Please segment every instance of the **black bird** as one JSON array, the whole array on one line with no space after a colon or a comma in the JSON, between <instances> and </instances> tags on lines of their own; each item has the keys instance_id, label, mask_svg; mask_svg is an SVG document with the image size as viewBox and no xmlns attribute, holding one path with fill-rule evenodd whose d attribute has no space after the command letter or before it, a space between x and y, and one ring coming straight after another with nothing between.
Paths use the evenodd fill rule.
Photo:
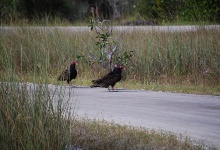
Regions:
<instances>
[{"instance_id":1,"label":"black bird","mask_svg":"<svg viewBox=\"0 0 220 150\"><path fill-rule=\"evenodd\" d=\"M57 80L60 81L67 81L68 85L69 84L71 80L76 78L77 76L77 71L75 65L76 67L77 62L75 61L73 61L70 66L69 70L67 69L63 71L60 75L61 76L58 76Z\"/></svg>"},{"instance_id":2,"label":"black bird","mask_svg":"<svg viewBox=\"0 0 220 150\"><path fill-rule=\"evenodd\" d=\"M125 68L122 66L117 67L117 65L115 65L113 71L110 72L101 78L100 78L96 80L92 80L93 83L94 84L89 87L100 87L109 88L109 86L111 86L113 91L114 91L114 88L115 84L121 80L121 76L122 70L123 69ZM110 92L110 89L109 90Z\"/></svg>"}]
</instances>

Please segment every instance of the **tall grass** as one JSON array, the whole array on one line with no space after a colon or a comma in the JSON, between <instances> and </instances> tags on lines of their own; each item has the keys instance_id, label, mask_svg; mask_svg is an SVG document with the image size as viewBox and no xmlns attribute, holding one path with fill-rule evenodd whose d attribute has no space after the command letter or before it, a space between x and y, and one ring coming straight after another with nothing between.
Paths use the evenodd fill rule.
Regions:
<instances>
[{"instance_id":1,"label":"tall grass","mask_svg":"<svg viewBox=\"0 0 220 150\"><path fill-rule=\"evenodd\" d=\"M179 78L183 78L188 76L197 77L195 78L202 77L204 71L209 67L218 72L219 68L218 64L220 51L218 47L220 43L216 36L219 36L219 31L211 30L209 31L202 29L199 30L194 32L176 32L172 33L164 32L152 32L144 33L138 32L136 33L132 33L131 37L126 35L125 37L125 41L128 41L129 45L128 44L129 48L134 49L135 54L133 60L134 64L136 65L134 69L136 75L138 74L143 81L147 77L150 81L166 77L167 80L169 77L175 82L179 82ZM198 83L203 81L202 78Z\"/></svg>"},{"instance_id":2,"label":"tall grass","mask_svg":"<svg viewBox=\"0 0 220 150\"><path fill-rule=\"evenodd\" d=\"M0 123L1 121L0 130L0 145L2 150L11 149L63 149L65 145L69 143L71 138L69 133L70 127L70 116L65 116L66 111L68 111L68 107L64 106L63 104L56 107L53 106L54 101L50 96L48 89L45 85L37 85L33 87L13 82L9 83L1 83L0 90Z\"/></svg>"},{"instance_id":3,"label":"tall grass","mask_svg":"<svg viewBox=\"0 0 220 150\"><path fill-rule=\"evenodd\" d=\"M220 64L220 52L219 47L220 43L219 39L220 31L212 29L208 30L201 27L198 30L190 32L162 32L152 31L144 32L136 30L132 32L119 31L113 32L113 37L120 40L120 44L119 49L124 50L133 50L133 57L126 68L125 74L124 75L128 81L132 81L141 82L147 84L153 83L166 84L180 84L198 86L214 86L219 88L220 82L219 76ZM82 55L86 57L77 61L79 61L78 69L80 73L78 78L90 78L99 75L101 68L91 65L88 55L89 50L90 51L95 54L99 54L94 44L94 35L88 32L74 32L57 29L52 29L42 30L36 29L30 30L19 27L10 31L4 32L0 35L1 72L4 74L9 66L1 64L10 64L14 69L17 75L23 77L27 75L42 78L46 75L50 80L55 79L59 72L63 69L68 66L71 61L76 58L77 55ZM11 60L12 63L6 63Z\"/></svg>"},{"instance_id":4,"label":"tall grass","mask_svg":"<svg viewBox=\"0 0 220 150\"><path fill-rule=\"evenodd\" d=\"M19 27L9 32L2 32L0 35L0 98L0 145L1 149L65 149L72 148L95 149L199 149L205 149L203 144L194 145L196 143L185 137L177 136L171 133L167 133L151 130L141 129L128 126L122 126L103 121L89 120L85 118L80 119L70 110L68 98L63 96L64 93L57 87L56 91L51 91L48 84L55 81L58 73L63 69L69 66L69 63L79 54L86 55L89 50L95 52L95 47L89 33L83 32L75 33L56 30L29 30ZM188 34L193 37L195 33L176 33L172 34L152 32L146 33L136 33L117 34L115 35L122 38L121 44L121 48L134 50L134 56L127 69L127 79L148 82L161 75L169 75L175 78L184 76L180 72L182 68L181 63L177 63L179 53L183 53L181 47L182 39L176 40L177 37ZM79 71L79 78L91 77L98 74L99 68L90 65L89 61L80 58L78 67ZM218 31L212 32L213 35L203 31L209 38L203 37L205 43L206 39L213 43L206 48L211 48L204 54L211 54L203 57L203 59L208 58L209 62L214 64L215 60L210 58L213 51L215 54L217 47L212 45L218 43L216 39ZM181 59L188 61L184 56L193 55L189 60L193 62L191 69L191 74L201 71L195 67L197 63L194 54L189 52L189 54L181 54ZM193 38L187 37L186 43L191 43L190 48L195 46ZM23 83L21 82L28 81L34 82L35 84Z\"/></svg>"},{"instance_id":5,"label":"tall grass","mask_svg":"<svg viewBox=\"0 0 220 150\"><path fill-rule=\"evenodd\" d=\"M123 149L125 150L134 149L188 149L201 150L207 148L201 143L197 143L184 136L179 136L172 133L161 131L151 130L147 130L143 128L136 128L129 126L123 126L115 124L114 122L110 123L103 120L90 120L86 118L77 118L75 110L70 110L68 98L66 99L60 89L52 90L45 84L25 84L14 82L1 82L0 87L0 146L2 150L13 149L93 149L98 149L102 150L111 149Z\"/></svg>"}]
</instances>

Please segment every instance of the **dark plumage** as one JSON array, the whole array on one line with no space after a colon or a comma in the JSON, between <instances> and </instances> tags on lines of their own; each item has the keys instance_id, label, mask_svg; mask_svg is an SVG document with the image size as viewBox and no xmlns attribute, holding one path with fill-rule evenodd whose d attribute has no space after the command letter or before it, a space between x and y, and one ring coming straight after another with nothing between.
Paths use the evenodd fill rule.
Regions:
<instances>
[{"instance_id":1,"label":"dark plumage","mask_svg":"<svg viewBox=\"0 0 220 150\"><path fill-rule=\"evenodd\" d=\"M57 80L60 81L67 81L68 85L69 84L71 80L76 78L77 74L76 68L75 67L77 63L78 62L73 61L71 65L70 66L69 70L67 69L62 72L60 76L59 75Z\"/></svg>"},{"instance_id":2,"label":"dark plumage","mask_svg":"<svg viewBox=\"0 0 220 150\"><path fill-rule=\"evenodd\" d=\"M101 78L100 78L96 80L92 80L93 83L94 84L89 87L102 87L109 88L107 87L111 86L113 91L114 89L115 84L121 80L121 76L122 70L123 69L125 68L122 66L119 67L115 66L113 70L113 71L110 72Z\"/></svg>"}]
</instances>

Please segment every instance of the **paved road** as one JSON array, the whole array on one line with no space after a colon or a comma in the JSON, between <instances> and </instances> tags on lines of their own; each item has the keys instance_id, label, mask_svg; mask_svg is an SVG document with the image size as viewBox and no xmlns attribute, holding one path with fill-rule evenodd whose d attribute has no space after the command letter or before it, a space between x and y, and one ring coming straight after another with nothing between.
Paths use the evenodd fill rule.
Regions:
<instances>
[{"instance_id":1,"label":"paved road","mask_svg":"<svg viewBox=\"0 0 220 150\"><path fill-rule=\"evenodd\" d=\"M196 25L182 25L178 26L112 26L114 32L115 31L129 32L138 31L146 31L144 32L152 31L171 32L178 32L191 31L195 31L201 29L208 29L206 30L213 29L220 30L220 25L202 25L204 26ZM17 31L26 29L31 30L36 30L43 31L52 32L55 30L56 30L69 33L72 32L91 32L90 28L86 26L55 26L51 27L45 26L36 26L32 27L28 26L27 27L7 26L0 26L0 34L6 33L17 32Z\"/></svg>"},{"instance_id":2,"label":"paved road","mask_svg":"<svg viewBox=\"0 0 220 150\"><path fill-rule=\"evenodd\" d=\"M91 119L104 119L108 121L113 121L116 123L145 127L151 129L170 131L178 134L180 133L198 141L220 148L220 96L200 95L158 92L151 91L131 90L125 90L121 89L116 92L109 92L107 89L103 88L75 87L62 87L65 92L65 97L68 98L70 91L71 95L70 101L76 112L79 116L86 116ZM54 88L51 84L50 88Z\"/></svg>"}]
</instances>

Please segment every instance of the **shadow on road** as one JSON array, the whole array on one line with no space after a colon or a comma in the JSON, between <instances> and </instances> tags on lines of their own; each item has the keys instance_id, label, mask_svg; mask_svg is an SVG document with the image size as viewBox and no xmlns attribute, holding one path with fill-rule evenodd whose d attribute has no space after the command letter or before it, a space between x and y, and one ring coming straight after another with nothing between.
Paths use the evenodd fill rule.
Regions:
<instances>
[{"instance_id":1,"label":"shadow on road","mask_svg":"<svg viewBox=\"0 0 220 150\"><path fill-rule=\"evenodd\" d=\"M109 91L108 88L105 88L98 87L94 88L91 89L106 89L106 91L99 91L102 92L140 92L138 90L134 90L122 89L116 89L113 91ZM92 87L86 86L81 86L73 85L71 86L65 86L73 89L75 89L73 88L81 89L85 88L88 89Z\"/></svg>"}]
</instances>

